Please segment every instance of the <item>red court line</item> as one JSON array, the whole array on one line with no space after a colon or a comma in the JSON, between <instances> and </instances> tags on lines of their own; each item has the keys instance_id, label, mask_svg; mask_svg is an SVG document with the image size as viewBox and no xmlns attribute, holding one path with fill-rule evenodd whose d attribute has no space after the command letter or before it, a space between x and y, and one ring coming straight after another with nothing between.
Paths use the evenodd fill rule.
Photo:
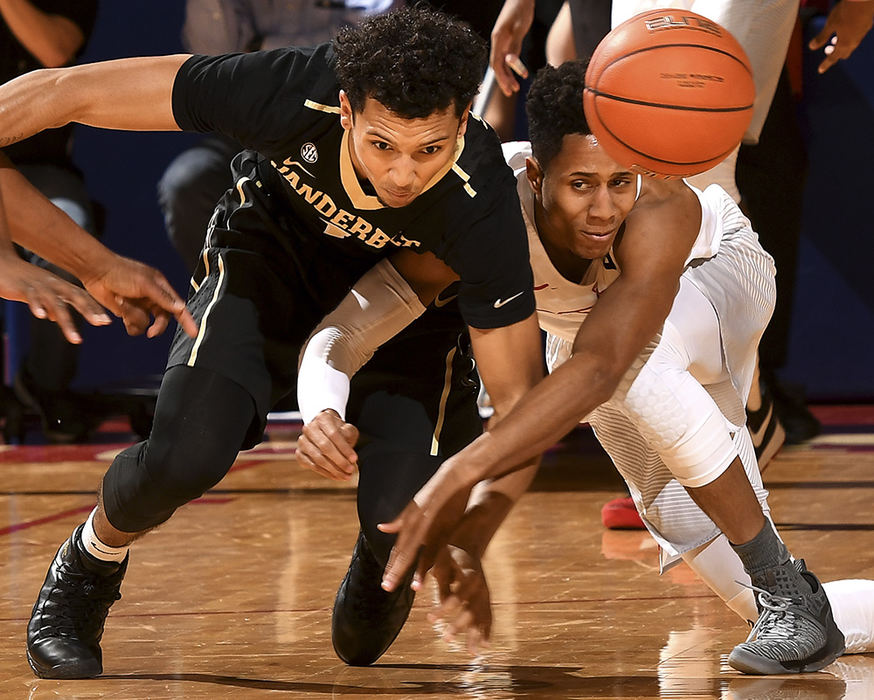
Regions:
<instances>
[{"instance_id":1,"label":"red court line","mask_svg":"<svg viewBox=\"0 0 874 700\"><path fill-rule=\"evenodd\" d=\"M93 504L63 511L34 520L14 524L0 529L0 536L48 523L65 518L72 515L84 512L89 512L94 508ZM191 501L192 504L223 504L235 500L235 497L214 497L206 496Z\"/></svg>"},{"instance_id":2,"label":"red court line","mask_svg":"<svg viewBox=\"0 0 874 700\"><path fill-rule=\"evenodd\" d=\"M0 529L0 535L4 535L36 526L62 519L68 516L84 512L89 512L95 507L92 505L86 505L60 512L34 520L14 524L4 528Z\"/></svg>"}]
</instances>

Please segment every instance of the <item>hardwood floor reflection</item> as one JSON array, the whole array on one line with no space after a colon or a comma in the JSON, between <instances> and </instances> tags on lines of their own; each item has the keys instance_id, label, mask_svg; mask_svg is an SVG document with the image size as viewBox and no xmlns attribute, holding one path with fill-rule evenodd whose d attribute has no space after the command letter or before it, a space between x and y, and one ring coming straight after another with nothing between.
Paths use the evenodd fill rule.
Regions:
<instances>
[{"instance_id":1,"label":"hardwood floor reflection","mask_svg":"<svg viewBox=\"0 0 874 700\"><path fill-rule=\"evenodd\" d=\"M725 655L748 631L682 564L659 577L655 544L644 532L604 531L598 514L604 501L622 493L619 479L586 430L578 430L549 454L534 490L523 498L493 542L485 560L496 614L491 651L477 661L446 645L426 619L432 591L421 594L399 639L374 668L350 668L338 661L331 648L330 615L336 588L346 569L357 532L354 487L322 480L298 468L293 457L295 433L292 428L273 430L272 440L245 454L215 490L177 512L173 519L135 545L122 597L110 614L103 643L105 676L91 681L47 681L34 678L24 658L24 629L35 596L56 547L90 510L96 485L118 446L98 445L59 448L11 447L0 448L0 502L7 517L0 523L0 617L4 632L0 645L0 698L256 698L285 695L296 698L438 698L454 696L481 698L874 698L874 657L845 656L825 672L785 678L743 677L726 666ZM784 449L765 475L773 514L789 546L823 578L874 578L874 424L845 438L834 432L807 446Z\"/></svg>"}]
</instances>

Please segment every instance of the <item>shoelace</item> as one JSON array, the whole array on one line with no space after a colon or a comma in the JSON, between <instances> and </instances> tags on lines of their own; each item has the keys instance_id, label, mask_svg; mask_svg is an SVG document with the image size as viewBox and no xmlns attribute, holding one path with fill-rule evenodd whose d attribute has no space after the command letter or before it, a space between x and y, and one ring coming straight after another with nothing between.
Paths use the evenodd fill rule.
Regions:
<instances>
[{"instance_id":1,"label":"shoelace","mask_svg":"<svg viewBox=\"0 0 874 700\"><path fill-rule=\"evenodd\" d=\"M747 643L755 639L788 642L797 630L798 624L797 616L790 610L791 606L800 602L797 598L777 595L753 585L737 581L735 582L758 593L757 599L762 609L746 640Z\"/></svg>"},{"instance_id":2,"label":"shoelace","mask_svg":"<svg viewBox=\"0 0 874 700\"><path fill-rule=\"evenodd\" d=\"M109 583L96 574L88 574L64 569L59 572L58 578L66 584L65 588L55 589L61 593L62 604L53 607L52 615L63 623L56 626L56 631L62 636L77 637L77 634L85 633L92 635L99 631L108 609L112 604L122 597L115 583ZM71 595L64 589L68 586L75 587L83 595Z\"/></svg>"}]
</instances>

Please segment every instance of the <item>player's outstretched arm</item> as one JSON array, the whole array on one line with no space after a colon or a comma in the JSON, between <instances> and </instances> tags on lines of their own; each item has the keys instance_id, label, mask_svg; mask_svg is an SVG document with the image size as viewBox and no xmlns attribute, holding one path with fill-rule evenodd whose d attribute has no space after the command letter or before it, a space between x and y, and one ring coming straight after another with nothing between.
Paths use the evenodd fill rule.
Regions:
<instances>
[{"instance_id":1,"label":"player's outstretched arm","mask_svg":"<svg viewBox=\"0 0 874 700\"><path fill-rule=\"evenodd\" d=\"M25 302L35 317L56 322L69 342L79 344L81 339L68 307L74 307L91 325L104 325L109 323L110 319L101 307L84 291L46 270L26 262L18 256L13 247L5 213L2 191L0 191L0 298Z\"/></svg>"},{"instance_id":2,"label":"player's outstretched arm","mask_svg":"<svg viewBox=\"0 0 874 700\"><path fill-rule=\"evenodd\" d=\"M198 329L183 302L160 272L148 266L113 253L85 231L37 190L0 153L0 194L9 207L14 206L14 215L7 219L9 238L71 273L84 283L93 300L80 289L67 285L54 276L47 278L39 272L23 268L32 284L37 278L43 283L41 299L48 304L52 296L71 304L81 312L89 322L97 324L105 323L106 316L98 308L93 299L122 318L129 333L136 334L147 332L150 338L164 331L171 317L175 317L189 335L195 335ZM58 321L71 341L72 326L67 324L63 311L53 302L46 316ZM23 274L19 265L17 274Z\"/></svg>"},{"instance_id":3,"label":"player's outstretched arm","mask_svg":"<svg viewBox=\"0 0 874 700\"><path fill-rule=\"evenodd\" d=\"M172 114L172 89L176 74L188 55L166 56L123 59L63 68L36 70L18 77L0 86L0 148L29 137L46 129L59 127L74 122L105 128L127 130L180 130Z\"/></svg>"},{"instance_id":4,"label":"player's outstretched arm","mask_svg":"<svg viewBox=\"0 0 874 700\"><path fill-rule=\"evenodd\" d=\"M573 356L536 386L514 407L508 416L460 452L445 462L396 520L382 527L384 531L399 534L384 574L383 588L393 590L416 560L420 549L443 535L437 523L446 517L444 513L456 494L485 479L495 478L521 468L525 461L541 453L568 432L592 410L611 397L636 357L660 328L670 310L687 255L700 225L700 210L690 190L657 211L641 205L626 221L620 264L623 274L603 293L575 339ZM660 190L687 189L681 182L649 185Z\"/></svg>"}]
</instances>

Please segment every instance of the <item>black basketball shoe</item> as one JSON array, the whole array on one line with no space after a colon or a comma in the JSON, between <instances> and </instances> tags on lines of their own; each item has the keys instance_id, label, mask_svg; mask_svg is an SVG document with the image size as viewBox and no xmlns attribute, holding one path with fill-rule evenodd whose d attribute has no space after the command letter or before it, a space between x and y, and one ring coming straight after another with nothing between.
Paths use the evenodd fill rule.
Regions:
<instances>
[{"instance_id":1,"label":"black basketball shoe","mask_svg":"<svg viewBox=\"0 0 874 700\"><path fill-rule=\"evenodd\" d=\"M27 630L27 658L35 674L40 678L61 679L90 678L102 674L102 652L99 645L103 632L105 619L112 604L121 597L119 590L127 565L129 556L121 564L102 562L87 554L80 545L81 524L61 546L47 573L46 578L33 609Z\"/></svg>"},{"instance_id":2,"label":"black basketball shoe","mask_svg":"<svg viewBox=\"0 0 874 700\"><path fill-rule=\"evenodd\" d=\"M334 604L332 620L332 639L335 652L346 663L353 666L364 666L372 664L388 649L398 635L408 616L414 600L415 592L410 588L411 572L394 592L387 592L381 588L383 568L373 555L363 533L359 533L349 568L339 588Z\"/></svg>"},{"instance_id":3,"label":"black basketball shoe","mask_svg":"<svg viewBox=\"0 0 874 700\"><path fill-rule=\"evenodd\" d=\"M756 585L759 618L746 641L736 646L727 659L730 666L746 674L777 674L814 672L830 664L844 652L845 642L843 634L834 621L830 605L822 585L816 576L806 569L803 559L774 567L763 574L760 583L769 590Z\"/></svg>"}]
</instances>

